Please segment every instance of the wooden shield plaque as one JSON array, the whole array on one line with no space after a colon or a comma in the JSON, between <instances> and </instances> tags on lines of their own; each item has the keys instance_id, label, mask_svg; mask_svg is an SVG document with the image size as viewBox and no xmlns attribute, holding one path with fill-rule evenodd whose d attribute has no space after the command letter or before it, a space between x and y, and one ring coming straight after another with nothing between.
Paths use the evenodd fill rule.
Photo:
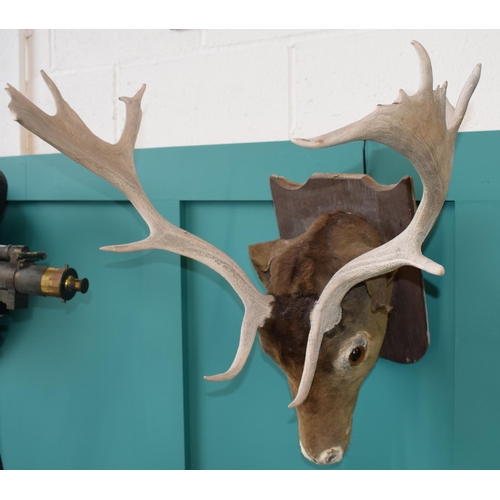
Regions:
<instances>
[{"instance_id":1,"label":"wooden shield plaque","mask_svg":"<svg viewBox=\"0 0 500 500\"><path fill-rule=\"evenodd\" d=\"M384 242L391 240L408 226L416 210L412 179L405 176L398 184L385 186L377 184L369 175L325 174L314 174L305 184L296 184L276 175L270 178L271 188L280 236L285 239L297 237L306 231L314 220L321 215L341 211L357 214L363 217L378 230ZM412 363L418 361L425 353L429 344L428 324L422 273L419 269L407 266L399 269L395 275L391 304L393 308L389 314L387 332L380 354L383 358L401 363Z\"/></svg>"}]
</instances>

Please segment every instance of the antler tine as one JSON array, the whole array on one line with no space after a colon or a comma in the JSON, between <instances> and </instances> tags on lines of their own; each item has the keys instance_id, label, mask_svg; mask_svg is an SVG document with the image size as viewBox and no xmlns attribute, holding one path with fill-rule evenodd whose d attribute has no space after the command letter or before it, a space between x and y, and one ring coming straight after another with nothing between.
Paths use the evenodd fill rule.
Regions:
<instances>
[{"instance_id":1,"label":"antler tine","mask_svg":"<svg viewBox=\"0 0 500 500\"><path fill-rule=\"evenodd\" d=\"M384 274L406 265L411 265L433 274L441 275L445 272L443 267L422 255L421 246L438 216L446 197L451 173L456 135L470 99L479 81L481 66L477 65L467 81L458 101L455 111L446 98L446 84L432 91L432 69L430 59L424 48L418 42L412 41L420 61L421 74L419 90L411 97L401 90L397 101L391 105L381 106L365 118L331 133L308 140L293 140L296 144L311 148L320 148L362 139L376 141L393 148L408 158L414 165L422 180L424 191L420 205L410 225L397 237L385 244L356 258L340 269L327 284L311 313L311 323L302 378L295 398L289 406L296 407L306 399L313 381L322 340L324 333L338 324L342 316L341 303L346 293L355 285L370 278Z\"/></svg>"},{"instance_id":2,"label":"antler tine","mask_svg":"<svg viewBox=\"0 0 500 500\"><path fill-rule=\"evenodd\" d=\"M137 176L134 160L134 147L142 116L140 104L146 87L144 84L134 97L120 97L126 106L126 123L120 140L114 145L108 143L95 136L63 98L56 85L43 71L42 75L52 94L56 103L57 111L53 117L46 114L10 85L6 89L11 97L10 108L14 118L23 126L70 158L103 178L122 191L135 207L150 228L150 235L144 240L123 245L103 247L103 251L128 252L151 249L158 249L173 252L196 260L208 266L225 278L231 285L243 302L245 309L240 335L240 340L235 359L228 371L223 374L205 378L212 380L228 380L237 375L244 365L254 341L257 328L270 315L270 307L273 297L261 294L239 266L227 255L207 242L168 222L156 211L144 191Z\"/></svg>"},{"instance_id":3,"label":"antler tine","mask_svg":"<svg viewBox=\"0 0 500 500\"><path fill-rule=\"evenodd\" d=\"M56 105L56 113L64 112L64 108L65 102L59 90L52 80L45 72L46 71L41 70L41 75L50 91L53 97L54 101Z\"/></svg>"},{"instance_id":4,"label":"antler tine","mask_svg":"<svg viewBox=\"0 0 500 500\"><path fill-rule=\"evenodd\" d=\"M420 82L418 92L423 92L427 91L432 90L433 84L433 73L430 58L427 52L424 48L418 41L412 40L411 43L414 47L417 53L419 58L420 70Z\"/></svg>"},{"instance_id":5,"label":"antler tine","mask_svg":"<svg viewBox=\"0 0 500 500\"><path fill-rule=\"evenodd\" d=\"M381 126L380 116L387 114L386 106L378 105L378 107L370 114L364 118L346 126L329 133L310 139L292 138L292 142L299 146L311 149L316 149L338 145L358 140L373 140L387 144L383 141L388 139L388 122L385 127ZM433 73L430 59L426 51L421 44L416 41L411 42L415 49L419 58L420 70L420 79L419 88L417 92L421 94L432 90L433 80ZM407 96L405 92L400 89L400 95L396 104L400 104Z\"/></svg>"},{"instance_id":6,"label":"antler tine","mask_svg":"<svg viewBox=\"0 0 500 500\"><path fill-rule=\"evenodd\" d=\"M470 100L480 79L482 66L478 63L469 77L465 85L460 94L454 111L453 118L451 121L450 129L456 129L457 132L463 120Z\"/></svg>"}]
</instances>

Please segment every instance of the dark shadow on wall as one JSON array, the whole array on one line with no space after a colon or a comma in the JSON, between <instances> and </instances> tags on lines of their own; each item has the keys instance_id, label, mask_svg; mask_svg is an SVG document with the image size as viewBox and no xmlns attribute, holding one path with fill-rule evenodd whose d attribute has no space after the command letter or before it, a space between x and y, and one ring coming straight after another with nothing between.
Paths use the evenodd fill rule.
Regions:
<instances>
[{"instance_id":1,"label":"dark shadow on wall","mask_svg":"<svg viewBox=\"0 0 500 500\"><path fill-rule=\"evenodd\" d=\"M0 353L3 344L6 333L7 328L4 324L0 324ZM0 457L0 470L4 470L1 455ZM2 312L1 307L0 308L0 313ZM0 306L2 306L4 305L2 304L0 304ZM0 317L1 319L1 314Z\"/></svg>"}]
</instances>

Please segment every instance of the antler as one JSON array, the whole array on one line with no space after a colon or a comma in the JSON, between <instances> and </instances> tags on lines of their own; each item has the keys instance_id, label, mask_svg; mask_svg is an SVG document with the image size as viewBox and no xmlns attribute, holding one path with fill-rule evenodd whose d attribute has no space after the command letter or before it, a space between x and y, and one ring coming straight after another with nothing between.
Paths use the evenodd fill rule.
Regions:
<instances>
[{"instance_id":1,"label":"antler","mask_svg":"<svg viewBox=\"0 0 500 500\"><path fill-rule=\"evenodd\" d=\"M148 199L138 179L134 162L134 147L139 129L142 113L140 106L145 89L145 84L133 98L125 97L120 98L126 105L126 123L120 140L113 146L94 135L75 112L65 101L53 81L42 70L42 75L55 100L57 110L55 116L49 116L9 84L6 89L12 99L9 106L14 118L23 126L67 156L106 180L123 192L144 219L150 230L150 235L144 240L128 244L103 247L102 250L117 252L130 252L151 249L162 249L195 259L213 269L228 281L240 297L245 306L245 310L237 353L229 370L222 374L204 378L214 381L227 380L237 375L243 367L253 344L257 328L269 314L272 297L260 293L242 270L229 256L205 241L170 223L159 214Z\"/></svg>"},{"instance_id":2,"label":"antler","mask_svg":"<svg viewBox=\"0 0 500 500\"><path fill-rule=\"evenodd\" d=\"M436 220L444 203L450 179L456 135L463 119L470 99L480 78L481 65L477 65L463 88L455 109L449 102L446 96L447 82L433 90L433 79L431 63L427 52L418 42L412 41L420 61L421 79L418 91L411 97L400 89L397 101L389 105L378 105L374 112L360 120L330 133L311 139L292 139L295 144L308 148L323 148L358 140L372 140L391 147L409 159L421 177L424 190L422 200L412 221L405 231L389 242L353 260L339 270L331 279L323 291L310 316L311 324L302 379L296 396L290 407L298 406L306 399L313 380L323 335L339 323L342 313L340 305L346 293L355 285L370 278L384 274L406 265L411 265L436 275L444 275L444 268L421 254L421 246Z\"/></svg>"}]
</instances>

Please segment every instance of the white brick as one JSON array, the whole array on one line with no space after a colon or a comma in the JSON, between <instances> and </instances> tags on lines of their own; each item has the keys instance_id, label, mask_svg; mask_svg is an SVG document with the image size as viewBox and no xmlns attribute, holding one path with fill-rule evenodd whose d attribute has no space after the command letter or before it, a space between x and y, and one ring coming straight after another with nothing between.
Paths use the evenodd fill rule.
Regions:
<instances>
[{"instance_id":1,"label":"white brick","mask_svg":"<svg viewBox=\"0 0 500 500\"><path fill-rule=\"evenodd\" d=\"M1 53L0 62L0 85L3 90L8 83L17 88L19 84L18 79L18 57L19 53L18 30L4 29L0 31L0 49ZM20 154L20 140L19 125L12 119L8 105L10 101L9 95L4 91L0 91L0 156L15 156Z\"/></svg>"},{"instance_id":2,"label":"white brick","mask_svg":"<svg viewBox=\"0 0 500 500\"><path fill-rule=\"evenodd\" d=\"M398 88L405 87L405 82L411 82L411 88L415 88L418 65L411 67L411 57L407 57L410 49L409 40L397 41L381 37L375 45L368 34L358 32L357 34L340 36L336 34L322 40L298 43L295 50L296 98L296 123L295 134L300 137L322 134L356 120L371 112L377 103L390 103L396 98Z\"/></svg>"},{"instance_id":3,"label":"white brick","mask_svg":"<svg viewBox=\"0 0 500 500\"><path fill-rule=\"evenodd\" d=\"M418 59L410 42L413 38L421 42L429 53L433 64L435 86L449 80L448 97L454 105L459 93L476 63L482 60L492 69L498 67L494 61L495 48L500 40L500 32L494 30L489 32L460 30L443 31L439 30L377 30L361 32L346 31L336 32L322 40L298 43L296 47L296 136L311 136L327 132L363 117L374 109L376 104L394 102L401 87L410 94L416 90L419 79ZM482 130L489 128L500 128L500 121L485 100L485 86L493 99L492 84L480 82L461 130L472 130L481 123Z\"/></svg>"},{"instance_id":4,"label":"white brick","mask_svg":"<svg viewBox=\"0 0 500 500\"><path fill-rule=\"evenodd\" d=\"M29 86L31 98L47 112L54 113L53 101L38 71L43 68L55 80L67 100L98 135L111 142L116 140L124 119L124 106L116 100L118 95L132 95L144 81L149 85L144 100L145 113L137 147L284 140L289 139L289 113L295 119L295 136L316 135L353 121L372 111L377 103L388 103L394 101L399 88L414 92L418 81L418 62L409 40L417 39L427 48L432 59L436 85L449 80L448 96L453 105L476 62L483 62L483 75L472 100L461 130L500 130L500 115L494 104L497 100L497 83L500 72L497 54L500 43L499 30L202 30L169 30L34 30L30 43ZM14 83L18 77L18 30L0 30L0 81ZM13 123L7 110L8 95L1 92L0 105L0 155L18 154L18 126ZM35 153L52 152L52 148L36 140ZM294 47L295 66L288 68L288 47Z\"/></svg>"},{"instance_id":5,"label":"white brick","mask_svg":"<svg viewBox=\"0 0 500 500\"><path fill-rule=\"evenodd\" d=\"M112 65L121 62L151 58L163 58L200 48L201 35L199 30L166 30L54 30L54 66L56 70L68 70Z\"/></svg>"},{"instance_id":6,"label":"white brick","mask_svg":"<svg viewBox=\"0 0 500 500\"><path fill-rule=\"evenodd\" d=\"M293 30L289 29L263 29L241 30L234 29L226 30L205 30L205 44L208 46L217 46L265 40L269 40L319 31L320 30L315 30L297 29Z\"/></svg>"},{"instance_id":7,"label":"white brick","mask_svg":"<svg viewBox=\"0 0 500 500\"><path fill-rule=\"evenodd\" d=\"M10 80L18 78L18 30L8 29L1 29L0 32L0 80Z\"/></svg>"},{"instance_id":8,"label":"white brick","mask_svg":"<svg viewBox=\"0 0 500 500\"><path fill-rule=\"evenodd\" d=\"M20 125L16 122L13 119L8 108L10 98L7 92L0 92L0 157L7 156L16 156L20 154ZM7 81L0 81L0 85L5 88L7 83L9 83L16 88L18 87L18 79L10 79Z\"/></svg>"},{"instance_id":9,"label":"white brick","mask_svg":"<svg viewBox=\"0 0 500 500\"><path fill-rule=\"evenodd\" d=\"M450 83L449 92L450 100L454 105L462 87L475 64L482 63L482 77L472 98L465 118L461 128L464 131L500 130L500 115L498 105L498 83L500 75L500 67L498 63L498 47L500 47L500 30L463 30L456 34L451 33L448 38L448 43L441 54L442 64L446 66L447 70L456 72L456 81L449 79ZM457 60L454 62L445 52L445 50L453 50L451 46L455 40L453 57Z\"/></svg>"},{"instance_id":10,"label":"white brick","mask_svg":"<svg viewBox=\"0 0 500 500\"><path fill-rule=\"evenodd\" d=\"M261 47L251 49L197 56L160 63L154 65L122 69L120 73L120 94L133 95L143 82L148 84L143 103L144 114L137 147L150 147L282 140L287 137L288 126L287 57L285 47ZM123 107L120 115L123 122Z\"/></svg>"},{"instance_id":11,"label":"white brick","mask_svg":"<svg viewBox=\"0 0 500 500\"><path fill-rule=\"evenodd\" d=\"M52 67L51 40L51 30L45 29L39 29L37 30L32 30L32 34L29 40L30 62L29 67L33 74L31 75L31 80L38 80L40 74L40 70L44 70L50 76L55 68Z\"/></svg>"}]
</instances>

